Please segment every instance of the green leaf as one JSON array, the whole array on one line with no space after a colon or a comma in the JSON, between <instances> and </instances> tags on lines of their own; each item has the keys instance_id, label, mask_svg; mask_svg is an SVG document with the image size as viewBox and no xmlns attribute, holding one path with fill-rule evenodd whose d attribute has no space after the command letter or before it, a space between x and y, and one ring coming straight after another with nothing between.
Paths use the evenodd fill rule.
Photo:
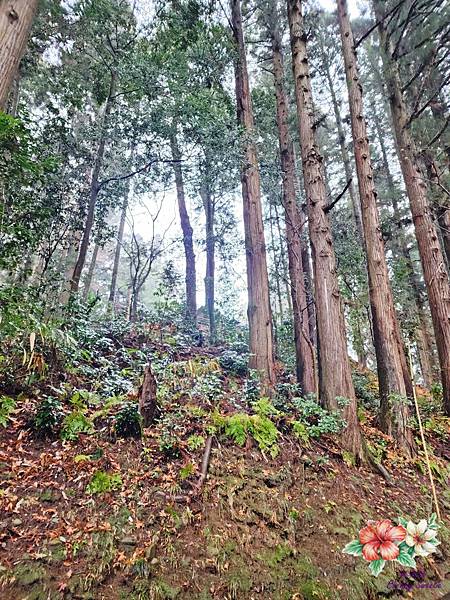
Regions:
<instances>
[{"instance_id":1,"label":"green leaf","mask_svg":"<svg viewBox=\"0 0 450 600\"><path fill-rule=\"evenodd\" d=\"M362 551L363 545L358 541L360 540L354 540L349 543L343 548L342 552L348 554L355 556L360 556L362 555Z\"/></svg>"},{"instance_id":2,"label":"green leaf","mask_svg":"<svg viewBox=\"0 0 450 600\"><path fill-rule=\"evenodd\" d=\"M376 577L381 573L384 568L386 561L382 559L378 559L380 560L371 561L369 565L369 569L374 576Z\"/></svg>"},{"instance_id":3,"label":"green leaf","mask_svg":"<svg viewBox=\"0 0 450 600\"><path fill-rule=\"evenodd\" d=\"M407 567L416 568L416 563L414 559L408 552L403 552L405 553L400 553L396 560L397 562L403 566Z\"/></svg>"},{"instance_id":4,"label":"green leaf","mask_svg":"<svg viewBox=\"0 0 450 600\"><path fill-rule=\"evenodd\" d=\"M398 518L398 523L404 527L406 528L408 524L408 520L401 517Z\"/></svg>"},{"instance_id":5,"label":"green leaf","mask_svg":"<svg viewBox=\"0 0 450 600\"><path fill-rule=\"evenodd\" d=\"M437 522L437 515L434 513L433 513L428 521L428 528L433 529L438 529L439 526Z\"/></svg>"}]
</instances>

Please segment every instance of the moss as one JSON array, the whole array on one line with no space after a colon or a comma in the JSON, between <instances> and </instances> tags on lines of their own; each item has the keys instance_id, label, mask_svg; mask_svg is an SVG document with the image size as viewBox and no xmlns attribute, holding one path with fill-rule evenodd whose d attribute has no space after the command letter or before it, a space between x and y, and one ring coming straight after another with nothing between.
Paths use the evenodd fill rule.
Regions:
<instances>
[{"instance_id":1,"label":"moss","mask_svg":"<svg viewBox=\"0 0 450 600\"><path fill-rule=\"evenodd\" d=\"M287 544L279 545L273 550L269 550L258 556L259 560L269 567L275 568L277 565L293 554L292 548Z\"/></svg>"},{"instance_id":2,"label":"moss","mask_svg":"<svg viewBox=\"0 0 450 600\"><path fill-rule=\"evenodd\" d=\"M308 580L308 581L303 582L298 586L298 590L303 598L305 600L326 600L332 598L331 592L327 586L323 583L319 581Z\"/></svg>"},{"instance_id":3,"label":"moss","mask_svg":"<svg viewBox=\"0 0 450 600\"><path fill-rule=\"evenodd\" d=\"M299 556L295 563L294 568L296 573L303 578L312 579L318 576L318 571L316 567L313 563L310 557L306 555L302 555L304 556Z\"/></svg>"},{"instance_id":4,"label":"moss","mask_svg":"<svg viewBox=\"0 0 450 600\"><path fill-rule=\"evenodd\" d=\"M252 588L253 582L246 569L229 572L227 579L227 588L229 592L232 599L238 599L243 597L242 594L248 593Z\"/></svg>"},{"instance_id":5,"label":"moss","mask_svg":"<svg viewBox=\"0 0 450 600\"><path fill-rule=\"evenodd\" d=\"M44 580L46 575L45 569L41 565L31 564L20 564L14 569L13 574L19 584L25 586L31 585L37 582Z\"/></svg>"}]
</instances>

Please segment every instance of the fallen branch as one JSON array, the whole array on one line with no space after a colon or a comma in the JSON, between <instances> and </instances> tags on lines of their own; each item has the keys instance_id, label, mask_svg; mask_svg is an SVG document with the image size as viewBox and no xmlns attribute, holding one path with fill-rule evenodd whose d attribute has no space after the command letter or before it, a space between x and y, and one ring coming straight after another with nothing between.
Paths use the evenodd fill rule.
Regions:
<instances>
[{"instance_id":1,"label":"fallen branch","mask_svg":"<svg viewBox=\"0 0 450 600\"><path fill-rule=\"evenodd\" d=\"M211 450L212 448L212 436L209 436L207 439L202 461L201 473L198 481L196 485L197 491L200 491L206 479L209 466Z\"/></svg>"}]
</instances>

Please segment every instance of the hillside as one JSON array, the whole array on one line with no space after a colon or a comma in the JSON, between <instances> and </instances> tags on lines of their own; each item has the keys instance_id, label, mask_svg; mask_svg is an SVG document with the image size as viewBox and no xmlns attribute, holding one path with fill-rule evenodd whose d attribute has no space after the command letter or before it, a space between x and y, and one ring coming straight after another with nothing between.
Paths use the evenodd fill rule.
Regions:
<instances>
[{"instance_id":1,"label":"hillside","mask_svg":"<svg viewBox=\"0 0 450 600\"><path fill-rule=\"evenodd\" d=\"M9 394L18 401L0 429L1 493L1 598L6 600L82 598L103 599L297 599L442 598L450 591L449 530L443 525L439 530L440 545L434 555L417 561L420 580L414 579L414 571L391 562L377 578L370 575L366 561L342 553L342 549L369 519L427 519L433 510L422 454L410 461L398 452L393 441L374 427L371 412L361 401L360 419L366 442L390 475L384 478L369 465L354 466L329 431L337 424L310 409L308 416L296 407L294 385L284 382L271 402L260 399L245 370L245 356L228 348L201 348L188 346L167 333L153 332L148 328L127 326L123 332L103 330L81 360L42 383L27 384L23 366L23 378ZM447 528L450 499L448 488L448 418L426 417L427 438L434 451L433 464L442 511ZM154 422L136 438L119 436L135 432L136 402L143 366L151 363L158 385L158 409ZM44 430L36 427L36 406L48 397L60 400L60 416L50 410ZM373 401L377 387L374 376L360 371L357 375L360 392ZM202 461L209 438L213 442L206 480L201 484ZM392 589L394 585L405 588L414 585L409 594Z\"/></svg>"}]
</instances>

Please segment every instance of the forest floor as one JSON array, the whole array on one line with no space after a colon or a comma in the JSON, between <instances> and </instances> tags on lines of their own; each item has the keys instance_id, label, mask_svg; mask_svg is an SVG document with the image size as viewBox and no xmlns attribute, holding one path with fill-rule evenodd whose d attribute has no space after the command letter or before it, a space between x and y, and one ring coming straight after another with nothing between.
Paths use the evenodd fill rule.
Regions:
<instances>
[{"instance_id":1,"label":"forest floor","mask_svg":"<svg viewBox=\"0 0 450 600\"><path fill-rule=\"evenodd\" d=\"M368 519L427 518L432 512L431 495L421 456L413 460L400 456L391 440L374 428L369 410L360 412L365 438L382 453L383 463L393 480L389 482L367 466L354 466L330 435L307 439L294 436L284 415L273 416L278 432L276 446L269 441L265 452L255 437L236 438L231 431L217 429L218 416L249 413L241 377L224 373L216 349L197 348L181 351L142 337L111 345L103 357L90 358L91 370L80 364L47 385L47 393L70 389L88 390L69 399L81 423L71 440L37 438L29 422L44 388L35 385L33 394L21 392L20 399L0 435L0 598L4 600L85 599L132 600L173 599L356 600L369 598L443 598L450 593L450 501L446 465L448 421L443 420L426 434L431 447L441 509L446 526L440 527L438 553L421 560L416 573L391 562L378 577L370 575L366 561L342 553L342 548L355 537ZM140 439L118 439L111 425L118 403L101 400L101 386L113 377L110 365L121 352L120 377L130 379L129 399L136 399L138 386L136 352L143 364L150 358L157 374L160 414ZM212 445L207 480L198 486L206 440L212 435ZM97 384L91 384L95 366Z\"/></svg>"}]
</instances>

